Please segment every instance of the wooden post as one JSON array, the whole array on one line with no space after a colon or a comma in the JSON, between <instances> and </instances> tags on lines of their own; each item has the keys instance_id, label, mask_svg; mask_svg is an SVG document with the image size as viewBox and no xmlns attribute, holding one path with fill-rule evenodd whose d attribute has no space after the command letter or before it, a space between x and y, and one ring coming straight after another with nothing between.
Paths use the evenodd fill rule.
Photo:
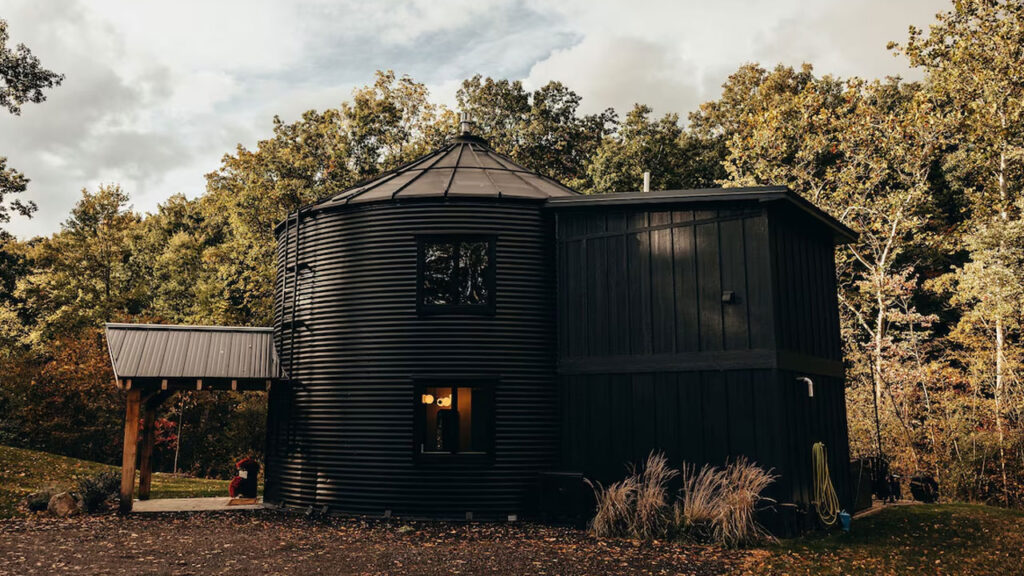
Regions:
<instances>
[{"instance_id":1,"label":"wooden post","mask_svg":"<svg viewBox=\"0 0 1024 576\"><path fill-rule=\"evenodd\" d=\"M155 431L156 403L152 399L145 403L143 420L142 441L139 458L140 458L139 500L149 500L152 476L152 458L155 442Z\"/></svg>"},{"instance_id":2,"label":"wooden post","mask_svg":"<svg viewBox=\"0 0 1024 576\"><path fill-rule=\"evenodd\" d=\"M120 496L120 513L126 513L131 511L134 488L140 405L141 398L140 389L130 389L127 393L122 468L122 474Z\"/></svg>"}]
</instances>

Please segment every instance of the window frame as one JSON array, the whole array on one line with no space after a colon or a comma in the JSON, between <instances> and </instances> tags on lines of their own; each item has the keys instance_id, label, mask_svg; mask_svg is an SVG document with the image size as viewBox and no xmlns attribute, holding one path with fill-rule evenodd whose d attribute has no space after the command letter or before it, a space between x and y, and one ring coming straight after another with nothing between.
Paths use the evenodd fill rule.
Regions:
<instances>
[{"instance_id":1,"label":"window frame","mask_svg":"<svg viewBox=\"0 0 1024 576\"><path fill-rule=\"evenodd\" d=\"M412 447L414 462L418 465L490 465L494 459L494 441L496 417L496 407L495 394L498 380L496 376L484 375L482 376L426 376L413 378L413 443ZM419 449L424 442L425 411L421 399L426 389L433 387L445 387L452 388L452 394L457 407L458 388L474 388L473 404L484 401L484 411L490 420L483 440L484 452L423 452ZM483 390L482 398L477 396L477 390Z\"/></svg>"},{"instance_id":2,"label":"window frame","mask_svg":"<svg viewBox=\"0 0 1024 576\"><path fill-rule=\"evenodd\" d=\"M492 234L468 233L444 233L416 235L417 263L416 289L417 313L421 316L456 315L494 316L496 311L496 252L497 236ZM487 242L488 267L484 279L488 293L486 302L481 304L429 304L424 302L424 275L426 270L425 253L427 243L471 243L480 241Z\"/></svg>"}]
</instances>

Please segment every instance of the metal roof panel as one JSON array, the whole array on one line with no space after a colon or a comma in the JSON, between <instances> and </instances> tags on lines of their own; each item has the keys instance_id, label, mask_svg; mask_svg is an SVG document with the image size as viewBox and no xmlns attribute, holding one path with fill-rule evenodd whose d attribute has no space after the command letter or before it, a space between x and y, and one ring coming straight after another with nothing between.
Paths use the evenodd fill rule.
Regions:
<instances>
[{"instance_id":1,"label":"metal roof panel","mask_svg":"<svg viewBox=\"0 0 1024 576\"><path fill-rule=\"evenodd\" d=\"M270 328L251 328L243 327L106 324L106 337L115 374L118 378L198 378L247 379L274 379L280 377L279 366Z\"/></svg>"}]
</instances>

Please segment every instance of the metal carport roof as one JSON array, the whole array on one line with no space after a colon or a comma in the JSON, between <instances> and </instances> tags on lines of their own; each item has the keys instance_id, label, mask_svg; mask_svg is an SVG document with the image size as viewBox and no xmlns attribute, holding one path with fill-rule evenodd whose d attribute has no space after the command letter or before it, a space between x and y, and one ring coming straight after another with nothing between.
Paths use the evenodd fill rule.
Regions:
<instances>
[{"instance_id":1,"label":"metal carport roof","mask_svg":"<svg viewBox=\"0 0 1024 576\"><path fill-rule=\"evenodd\" d=\"M115 377L119 382L133 379L137 381L161 381L166 389L167 382L181 383L188 382L230 383L234 389L243 384L264 383L281 377L280 367L273 341L272 329L263 327L188 326L148 324L123 324L107 323L106 336Z\"/></svg>"}]
</instances>

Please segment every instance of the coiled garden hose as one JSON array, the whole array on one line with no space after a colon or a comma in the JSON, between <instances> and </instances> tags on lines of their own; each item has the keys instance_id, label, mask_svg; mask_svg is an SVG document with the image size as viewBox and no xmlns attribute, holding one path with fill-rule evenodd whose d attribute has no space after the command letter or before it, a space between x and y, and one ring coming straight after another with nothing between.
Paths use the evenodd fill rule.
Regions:
<instances>
[{"instance_id":1,"label":"coiled garden hose","mask_svg":"<svg viewBox=\"0 0 1024 576\"><path fill-rule=\"evenodd\" d=\"M830 477L826 448L822 442L816 442L812 448L814 479L814 503L819 517L825 526L831 526L836 523L840 509L840 505Z\"/></svg>"}]
</instances>

